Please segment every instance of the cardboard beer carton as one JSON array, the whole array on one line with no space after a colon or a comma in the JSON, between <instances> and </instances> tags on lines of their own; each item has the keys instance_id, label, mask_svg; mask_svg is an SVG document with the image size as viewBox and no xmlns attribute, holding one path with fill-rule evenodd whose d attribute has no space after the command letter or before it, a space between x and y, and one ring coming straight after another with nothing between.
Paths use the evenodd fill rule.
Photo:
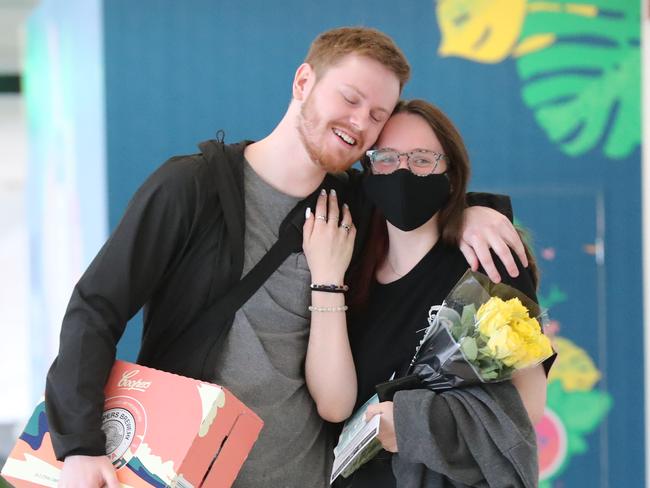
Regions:
<instances>
[{"instance_id":1,"label":"cardboard beer carton","mask_svg":"<svg viewBox=\"0 0 650 488\"><path fill-rule=\"evenodd\" d=\"M227 390L220 386L117 360L105 388L105 402L102 428L106 435L107 455L115 467L118 478L124 488L158 487L189 488L225 488L230 487L258 436L263 424L262 420ZM2 471L2 475L17 488L28 487L56 487L63 463L56 460L50 437L44 402L40 402L16 444Z\"/></svg>"}]
</instances>

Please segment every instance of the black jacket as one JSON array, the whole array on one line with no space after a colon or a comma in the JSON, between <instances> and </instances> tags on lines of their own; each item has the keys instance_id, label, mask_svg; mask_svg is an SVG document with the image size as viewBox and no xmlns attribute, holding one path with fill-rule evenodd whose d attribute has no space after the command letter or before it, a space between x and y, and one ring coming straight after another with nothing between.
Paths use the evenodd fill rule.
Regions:
<instances>
[{"instance_id":1,"label":"black jacket","mask_svg":"<svg viewBox=\"0 0 650 488\"><path fill-rule=\"evenodd\" d=\"M215 140L200 144L201 154L171 158L151 175L135 194L119 224L74 288L62 325L59 353L48 372L45 397L51 435L57 458L62 459L71 454L105 455L105 436L100 428L104 398L103 389L115 359L116 347L128 320L144 306L142 340L138 363L155 368L201 379L207 379L224 334L235 316L225 317L210 330L205 331L205 339L198 343L185 334L209 305L226 292L242 277L244 231L243 152L248 141L228 146ZM315 200L321 187L335 189L345 202L348 174L337 177L327 175L319 189L296 206L281 225L282 232L292 232L291 244L293 253L301 250L305 205L315 206Z\"/></svg>"}]
</instances>

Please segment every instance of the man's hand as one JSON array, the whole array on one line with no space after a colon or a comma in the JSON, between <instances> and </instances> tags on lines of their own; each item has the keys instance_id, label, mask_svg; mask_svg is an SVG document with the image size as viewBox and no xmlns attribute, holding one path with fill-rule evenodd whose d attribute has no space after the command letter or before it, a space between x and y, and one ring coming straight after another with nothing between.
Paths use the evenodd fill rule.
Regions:
<instances>
[{"instance_id":1,"label":"man's hand","mask_svg":"<svg viewBox=\"0 0 650 488\"><path fill-rule=\"evenodd\" d=\"M396 436L394 425L393 406L393 402L382 402L377 404L373 404L368 407L365 416L366 421L369 421L374 415L381 415L379 428L379 432L377 438L385 450L394 453L398 451Z\"/></svg>"},{"instance_id":2,"label":"man's hand","mask_svg":"<svg viewBox=\"0 0 650 488\"><path fill-rule=\"evenodd\" d=\"M516 253L524 267L528 266L525 249L517 231L507 217L497 211L490 208L478 206L472 206L464 210L464 222L461 234L460 248L472 270L476 271L481 264L490 279L497 284L502 279L496 268L489 249L493 249L504 265L509 275L514 278L518 276L519 272L511 251Z\"/></svg>"},{"instance_id":3,"label":"man's hand","mask_svg":"<svg viewBox=\"0 0 650 488\"><path fill-rule=\"evenodd\" d=\"M64 466L62 470L58 486L60 488L122 488L116 476L115 470L112 464L106 456L93 456L73 455L65 458Z\"/></svg>"}]
</instances>

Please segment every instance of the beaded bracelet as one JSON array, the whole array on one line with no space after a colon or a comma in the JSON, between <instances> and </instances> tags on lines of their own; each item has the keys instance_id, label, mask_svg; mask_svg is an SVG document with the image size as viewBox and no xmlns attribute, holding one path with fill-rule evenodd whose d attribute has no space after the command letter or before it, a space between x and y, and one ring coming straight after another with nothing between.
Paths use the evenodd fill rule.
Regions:
<instances>
[{"instance_id":1,"label":"beaded bracelet","mask_svg":"<svg viewBox=\"0 0 650 488\"><path fill-rule=\"evenodd\" d=\"M347 305L332 307L322 307L314 306L310 305L308 308L310 312L344 312L348 310L348 306Z\"/></svg>"},{"instance_id":2,"label":"beaded bracelet","mask_svg":"<svg viewBox=\"0 0 650 488\"><path fill-rule=\"evenodd\" d=\"M331 293L343 293L349 290L348 285L324 284L320 284L310 283L310 289L314 291L319 291Z\"/></svg>"}]
</instances>

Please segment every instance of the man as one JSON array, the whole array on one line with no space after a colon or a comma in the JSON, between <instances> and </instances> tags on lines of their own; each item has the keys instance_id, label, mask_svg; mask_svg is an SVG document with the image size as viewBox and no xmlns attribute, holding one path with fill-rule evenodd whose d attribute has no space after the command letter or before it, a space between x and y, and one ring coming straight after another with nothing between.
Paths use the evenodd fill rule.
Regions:
<instances>
[{"instance_id":1,"label":"man","mask_svg":"<svg viewBox=\"0 0 650 488\"><path fill-rule=\"evenodd\" d=\"M144 306L144 328L139 363L212 381L229 389L264 419L265 426L235 485L239 487L272 486L327 487L332 446L327 431L306 388L303 367L309 332L309 269L298 247L235 314L214 325L214 331L233 325L222 341L209 334L199 344L190 341L186 332L216 298L223 295L260 260L277 239L282 225L292 225L291 215L301 215L320 189L336 182L327 172L345 171L372 145L394 108L411 69L392 39L375 30L362 28L340 28L321 34L313 43L307 57L294 76L291 102L285 115L270 135L257 142L226 145L213 142L201 145L202 154L173 158L160 167L136 193L119 225L74 289L62 326L60 352L48 374L46 401L55 452L65 461L60 487L118 486L113 468L104 454L104 436L100 428L104 385L114 360L115 346L129 318ZM509 268L515 268L507 245L524 252L506 218L486 208L472 208L464 235L466 241L461 245L474 268L478 254L485 268L493 272L489 250L492 246Z\"/></svg>"}]
</instances>

